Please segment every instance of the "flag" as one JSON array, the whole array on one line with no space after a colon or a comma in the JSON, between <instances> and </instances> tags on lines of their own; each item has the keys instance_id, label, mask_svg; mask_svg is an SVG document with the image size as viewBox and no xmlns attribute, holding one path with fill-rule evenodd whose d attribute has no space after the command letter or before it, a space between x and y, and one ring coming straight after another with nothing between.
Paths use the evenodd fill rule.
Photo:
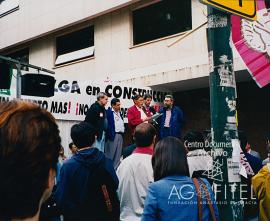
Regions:
<instances>
[{"instance_id":1,"label":"flag","mask_svg":"<svg viewBox=\"0 0 270 221\"><path fill-rule=\"evenodd\" d=\"M232 40L236 48L242 59L246 65L248 70L259 87L263 87L270 83L270 14L265 5L265 1L257 1L257 21L253 21L245 19L240 18L239 16L233 15L231 16L232 30Z\"/></svg>"}]
</instances>

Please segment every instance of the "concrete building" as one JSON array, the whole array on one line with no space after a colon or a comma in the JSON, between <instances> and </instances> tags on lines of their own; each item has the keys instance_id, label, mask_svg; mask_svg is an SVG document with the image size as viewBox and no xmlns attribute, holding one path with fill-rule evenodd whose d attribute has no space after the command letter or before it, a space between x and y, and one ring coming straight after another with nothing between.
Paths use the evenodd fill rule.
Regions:
<instances>
[{"instance_id":1,"label":"concrete building","mask_svg":"<svg viewBox=\"0 0 270 221\"><path fill-rule=\"evenodd\" d=\"M41 66L55 71L58 78L74 78L84 81L95 79L109 79L129 84L162 88L175 93L176 103L184 109L187 121L185 130L192 128L201 129L210 129L209 104L209 63L206 32L207 8L197 0L172 0L168 1L152 0L117 0L111 1L101 0L75 1L65 0L49 1L33 0L0 0L0 54L22 59L32 64ZM269 88L257 90L239 56L235 51L234 56L234 68L236 72L237 81L240 88L239 101L241 105L239 112L239 126L247 130L255 149L263 150L263 135L269 128L269 104L267 107L265 99L269 98ZM69 128L74 122L59 121L65 147L69 140Z\"/></svg>"}]
</instances>

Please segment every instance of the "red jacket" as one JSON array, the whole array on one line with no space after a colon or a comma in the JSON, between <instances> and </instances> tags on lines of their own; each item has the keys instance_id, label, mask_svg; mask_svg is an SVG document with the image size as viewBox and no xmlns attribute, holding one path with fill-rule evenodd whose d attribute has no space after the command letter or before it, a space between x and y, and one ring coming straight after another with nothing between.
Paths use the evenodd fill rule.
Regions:
<instances>
[{"instance_id":1,"label":"red jacket","mask_svg":"<svg viewBox=\"0 0 270 221\"><path fill-rule=\"evenodd\" d=\"M141 114L140 112L135 105L131 107L130 107L127 112L128 122L129 127L130 125L132 132L132 134L133 136L136 126L142 123L144 121L141 118Z\"/></svg>"}]
</instances>

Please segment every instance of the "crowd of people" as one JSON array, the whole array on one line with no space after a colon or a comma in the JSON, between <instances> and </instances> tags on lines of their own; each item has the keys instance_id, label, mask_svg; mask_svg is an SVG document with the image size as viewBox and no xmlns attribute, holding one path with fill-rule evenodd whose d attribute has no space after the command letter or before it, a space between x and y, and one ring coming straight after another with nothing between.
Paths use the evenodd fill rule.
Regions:
<instances>
[{"instance_id":1,"label":"crowd of people","mask_svg":"<svg viewBox=\"0 0 270 221\"><path fill-rule=\"evenodd\" d=\"M189 145L204 143L206 138L204 134L195 130L190 130L183 137L181 131L184 120L183 112L180 107L175 106L173 97L169 95L165 96L164 105L158 112L151 105L152 97L148 94L142 96L137 94L133 97L134 105L127 110L128 123L133 139L130 146L123 148L124 136L126 129L123 116L121 112L121 101L116 98L111 99L111 105L107 110L108 96L104 93L99 93L96 101L87 112L85 120L72 126L70 134L72 141L69 146L72 155L69 159L65 156L60 137L58 127L52 115L34 104L17 101L6 102L0 104L0 221L38 221L83 221L87 220L100 221L157 221L177 221L184 220L197 221L220 220L218 205L215 193L212 189L213 180L205 173L212 170L214 160L208 149L201 145ZM239 137L245 158L249 164L253 173L248 175L242 182L253 187L256 199L248 199L258 202L257 207L250 207L245 205L244 212L245 220L270 220L270 173L269 158L263 161L258 153L253 150L244 133L239 130ZM270 151L270 143L267 137L266 142Z\"/></svg>"},{"instance_id":2,"label":"crowd of people","mask_svg":"<svg viewBox=\"0 0 270 221\"><path fill-rule=\"evenodd\" d=\"M111 99L111 106L106 110L105 108L108 103L108 96L102 92L97 95L97 101L93 104L91 106L86 115L85 122L87 122L95 127L97 131L97 138L94 146L104 153L109 158L113 160L114 167L116 170L120 163L121 157L125 158L131 154L136 147L134 139L131 141L131 145L123 149L123 137L125 133L127 133L124 122L124 117L121 112L121 103L119 99L115 98ZM152 98L151 94L146 94L143 96L139 94L135 94L132 99L133 99L134 105L128 109L127 114L128 124L132 137L134 134L135 128L142 123L149 123L154 124L157 131L157 136L161 139L168 136L173 136L181 139L181 130L183 123L183 112L180 107L175 106L173 96L169 95L165 96L164 103L164 107L160 109L157 119L153 117L156 113L156 110L151 106Z\"/></svg>"}]
</instances>

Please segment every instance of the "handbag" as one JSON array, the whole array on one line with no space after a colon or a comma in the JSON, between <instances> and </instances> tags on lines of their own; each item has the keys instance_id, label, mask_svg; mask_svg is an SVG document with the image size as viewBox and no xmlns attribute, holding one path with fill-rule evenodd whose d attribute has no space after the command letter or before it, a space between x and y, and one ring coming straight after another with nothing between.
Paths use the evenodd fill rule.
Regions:
<instances>
[{"instance_id":1,"label":"handbag","mask_svg":"<svg viewBox=\"0 0 270 221\"><path fill-rule=\"evenodd\" d=\"M206 185L202 179L193 178L193 181L196 189L198 205L198 211L199 221L202 221L203 216L202 197L200 186L200 182L206 196L207 204L209 208L212 219L212 221L217 221L214 210L212 201L210 195L210 194ZM201 182L198 181L200 180Z\"/></svg>"}]
</instances>

